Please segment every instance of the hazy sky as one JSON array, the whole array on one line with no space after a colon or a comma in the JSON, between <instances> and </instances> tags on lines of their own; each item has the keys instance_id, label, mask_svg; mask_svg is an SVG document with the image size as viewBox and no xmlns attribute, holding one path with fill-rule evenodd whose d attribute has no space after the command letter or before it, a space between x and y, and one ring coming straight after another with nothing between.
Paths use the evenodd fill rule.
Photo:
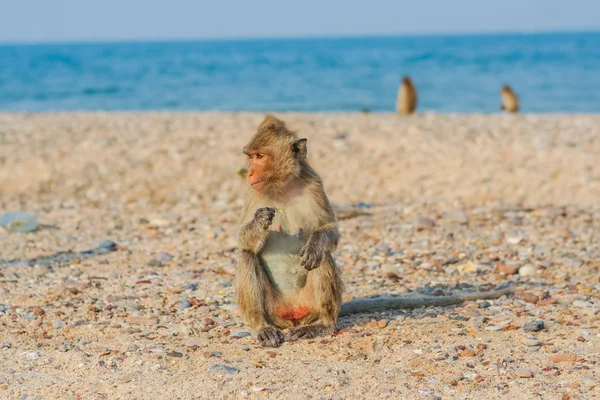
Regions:
<instances>
[{"instance_id":1,"label":"hazy sky","mask_svg":"<svg viewBox=\"0 0 600 400\"><path fill-rule=\"evenodd\" d=\"M570 30L600 30L600 0L343 0L97 0L0 0L0 42L35 42L214 38L272 37L386 34L559 31Z\"/></svg>"}]
</instances>

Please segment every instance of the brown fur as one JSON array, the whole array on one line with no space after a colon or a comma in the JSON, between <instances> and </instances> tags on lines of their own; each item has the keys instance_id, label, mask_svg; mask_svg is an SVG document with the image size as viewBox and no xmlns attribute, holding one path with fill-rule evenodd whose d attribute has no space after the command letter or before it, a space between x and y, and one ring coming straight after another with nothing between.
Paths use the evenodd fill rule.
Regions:
<instances>
[{"instance_id":1,"label":"brown fur","mask_svg":"<svg viewBox=\"0 0 600 400\"><path fill-rule=\"evenodd\" d=\"M514 92L509 85L504 85L501 90L501 94L502 100L501 110L513 113L517 113L519 110L519 101L518 97Z\"/></svg>"},{"instance_id":2,"label":"brown fur","mask_svg":"<svg viewBox=\"0 0 600 400\"><path fill-rule=\"evenodd\" d=\"M402 80L398 94L397 99L396 109L399 114L408 115L414 113L416 109L418 100L417 96L417 92L415 87L409 77L405 76Z\"/></svg>"}]
</instances>

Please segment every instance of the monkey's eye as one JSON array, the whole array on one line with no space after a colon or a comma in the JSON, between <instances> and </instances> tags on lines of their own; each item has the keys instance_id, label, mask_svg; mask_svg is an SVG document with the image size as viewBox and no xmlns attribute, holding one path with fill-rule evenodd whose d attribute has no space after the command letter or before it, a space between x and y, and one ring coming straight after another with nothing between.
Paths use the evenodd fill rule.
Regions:
<instances>
[{"instance_id":1,"label":"monkey's eye","mask_svg":"<svg viewBox=\"0 0 600 400\"><path fill-rule=\"evenodd\" d=\"M261 159L263 158L263 154L259 153L258 153L256 154L255 155L256 159Z\"/></svg>"}]
</instances>

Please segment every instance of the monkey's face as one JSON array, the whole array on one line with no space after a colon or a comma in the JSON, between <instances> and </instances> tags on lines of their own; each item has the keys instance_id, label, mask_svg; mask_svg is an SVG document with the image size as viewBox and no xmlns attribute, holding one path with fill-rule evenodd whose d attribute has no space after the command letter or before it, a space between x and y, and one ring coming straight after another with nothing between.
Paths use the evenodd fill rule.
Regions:
<instances>
[{"instance_id":1,"label":"monkey's face","mask_svg":"<svg viewBox=\"0 0 600 400\"><path fill-rule=\"evenodd\" d=\"M248 182L255 191L262 191L267 184L269 176L269 172L272 168L273 162L272 156L266 153L256 149L251 149L246 152L248 159L249 165L247 179Z\"/></svg>"}]
</instances>

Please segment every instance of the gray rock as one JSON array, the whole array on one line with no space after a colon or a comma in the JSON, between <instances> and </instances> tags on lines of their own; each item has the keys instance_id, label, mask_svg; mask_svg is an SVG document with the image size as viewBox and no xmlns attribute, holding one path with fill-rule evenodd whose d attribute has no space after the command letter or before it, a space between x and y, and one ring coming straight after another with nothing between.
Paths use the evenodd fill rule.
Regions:
<instances>
[{"instance_id":1,"label":"gray rock","mask_svg":"<svg viewBox=\"0 0 600 400\"><path fill-rule=\"evenodd\" d=\"M53 325L53 329L60 329L65 327L66 325L67 324L63 321L59 319L58 319L54 321L52 327Z\"/></svg>"},{"instance_id":2,"label":"gray rock","mask_svg":"<svg viewBox=\"0 0 600 400\"><path fill-rule=\"evenodd\" d=\"M215 373L234 374L239 372L240 371L236 367L230 366L223 364L214 364L214 365L210 367L210 372Z\"/></svg>"},{"instance_id":3,"label":"gray rock","mask_svg":"<svg viewBox=\"0 0 600 400\"><path fill-rule=\"evenodd\" d=\"M543 330L545 326L544 327L544 322L540 320L537 320L539 321L525 323L524 327L523 328L525 332L537 332Z\"/></svg>"},{"instance_id":4,"label":"gray rock","mask_svg":"<svg viewBox=\"0 0 600 400\"><path fill-rule=\"evenodd\" d=\"M525 338L520 341L523 343L523 344L529 347L533 347L540 346L541 344L541 342L535 338Z\"/></svg>"},{"instance_id":5,"label":"gray rock","mask_svg":"<svg viewBox=\"0 0 600 400\"><path fill-rule=\"evenodd\" d=\"M177 308L181 310L189 308L193 305L186 299L182 299L179 303Z\"/></svg>"}]
</instances>

